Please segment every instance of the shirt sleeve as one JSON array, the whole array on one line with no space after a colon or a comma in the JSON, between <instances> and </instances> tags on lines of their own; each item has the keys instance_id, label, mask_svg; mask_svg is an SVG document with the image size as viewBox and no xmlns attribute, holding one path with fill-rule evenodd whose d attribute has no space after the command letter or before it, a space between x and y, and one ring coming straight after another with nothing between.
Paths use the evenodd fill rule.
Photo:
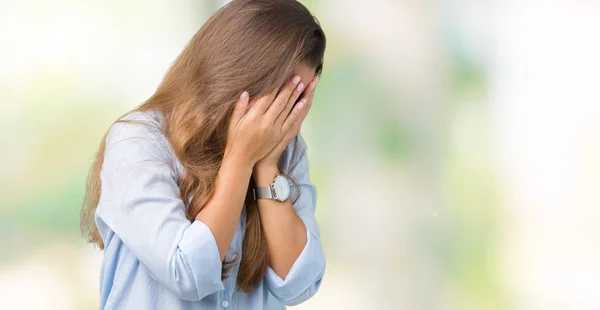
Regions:
<instances>
[{"instance_id":1,"label":"shirt sleeve","mask_svg":"<svg viewBox=\"0 0 600 310\"><path fill-rule=\"evenodd\" d=\"M185 208L179 192L172 158L167 150L167 141L159 131L142 124L127 122L117 122L111 128L107 136L104 160L101 172L102 187L100 200L96 213L96 220L109 227L148 270L151 276L179 298L186 300L199 300L206 296L224 288L221 278L222 265L215 238L209 228L201 221L190 222L185 216Z\"/></svg>"},{"instance_id":2,"label":"shirt sleeve","mask_svg":"<svg viewBox=\"0 0 600 310\"><path fill-rule=\"evenodd\" d=\"M315 186L310 182L308 160L306 151L307 146L300 134L298 136L300 155L297 163L291 169L290 174L298 184L300 189L299 196L292 184L292 193L299 197L293 205L295 210L305 225L307 233L307 242L304 248L292 266L285 279L285 280L278 276L273 269L269 266L267 270L267 274L265 278L268 288L277 299L288 306L296 305L309 299L316 293L320 286L325 270L325 259L321 244L319 227L315 217L316 197L317 192ZM290 197L295 199L294 195Z\"/></svg>"}]
</instances>

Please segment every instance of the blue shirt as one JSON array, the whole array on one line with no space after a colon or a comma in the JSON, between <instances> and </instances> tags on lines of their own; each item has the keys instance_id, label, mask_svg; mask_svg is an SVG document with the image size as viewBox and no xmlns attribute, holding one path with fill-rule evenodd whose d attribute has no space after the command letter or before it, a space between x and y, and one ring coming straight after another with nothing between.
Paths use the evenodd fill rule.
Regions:
<instances>
[{"instance_id":1,"label":"blue shirt","mask_svg":"<svg viewBox=\"0 0 600 310\"><path fill-rule=\"evenodd\" d=\"M95 219L105 245L100 281L100 309L284 309L286 305L296 305L308 299L317 292L325 269L325 260L321 245L319 228L314 215L316 199L316 189L309 179L309 169L304 139L298 135L301 157L290 173L300 186L299 197L293 207L307 228L307 243L284 280L269 267L266 275L256 288L255 294L236 290L236 280L241 259L246 217L244 207L233 239L225 259L236 261L228 273L229 277L221 281L222 264L214 235L204 223L197 220L192 223L185 217L184 203L180 198L177 180L185 172L160 128L162 117L159 112L141 112L135 111L123 118L145 123L118 122L112 125L106 139L105 155L101 173L102 188ZM279 159L284 167L289 167L294 144L293 140ZM298 197L298 192L291 185L291 198Z\"/></svg>"}]
</instances>

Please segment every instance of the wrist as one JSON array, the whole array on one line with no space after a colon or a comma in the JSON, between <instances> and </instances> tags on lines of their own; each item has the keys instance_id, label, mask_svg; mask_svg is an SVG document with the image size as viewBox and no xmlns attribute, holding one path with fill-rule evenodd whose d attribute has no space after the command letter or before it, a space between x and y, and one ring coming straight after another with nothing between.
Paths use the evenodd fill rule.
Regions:
<instances>
[{"instance_id":1,"label":"wrist","mask_svg":"<svg viewBox=\"0 0 600 310\"><path fill-rule=\"evenodd\" d=\"M251 173L254 165L254 163L250 161L247 157L243 156L238 156L232 153L226 153L223 159L221 167L230 167L238 171L243 171Z\"/></svg>"},{"instance_id":2,"label":"wrist","mask_svg":"<svg viewBox=\"0 0 600 310\"><path fill-rule=\"evenodd\" d=\"M264 158L260 160L259 160L253 165L253 169L256 170L268 170L274 168L278 168L278 162L275 160L265 160Z\"/></svg>"},{"instance_id":3,"label":"wrist","mask_svg":"<svg viewBox=\"0 0 600 310\"><path fill-rule=\"evenodd\" d=\"M270 185L273 181L279 172L278 167L276 163L257 163L253 168L253 177L257 187L262 187Z\"/></svg>"}]
</instances>

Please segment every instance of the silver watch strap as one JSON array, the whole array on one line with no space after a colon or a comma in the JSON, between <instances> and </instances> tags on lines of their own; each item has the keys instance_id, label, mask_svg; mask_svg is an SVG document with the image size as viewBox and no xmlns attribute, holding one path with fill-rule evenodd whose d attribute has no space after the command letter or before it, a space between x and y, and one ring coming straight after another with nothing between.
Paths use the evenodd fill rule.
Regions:
<instances>
[{"instance_id":1,"label":"silver watch strap","mask_svg":"<svg viewBox=\"0 0 600 310\"><path fill-rule=\"evenodd\" d=\"M255 188L254 191L254 198L255 200L260 199L274 199L271 189L271 185L267 185L269 186L259 187Z\"/></svg>"}]
</instances>

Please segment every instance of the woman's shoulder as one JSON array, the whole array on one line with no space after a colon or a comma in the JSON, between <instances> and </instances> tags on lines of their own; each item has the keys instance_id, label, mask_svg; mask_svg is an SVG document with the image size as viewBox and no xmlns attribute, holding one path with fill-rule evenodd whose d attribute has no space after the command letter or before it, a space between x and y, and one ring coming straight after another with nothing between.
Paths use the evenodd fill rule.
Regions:
<instances>
[{"instance_id":1,"label":"woman's shoulder","mask_svg":"<svg viewBox=\"0 0 600 310\"><path fill-rule=\"evenodd\" d=\"M172 164L174 156L172 151L162 129L162 116L160 112L152 111L133 111L128 113L112 124L107 133L105 144L105 160L115 160L125 162L153 160L158 160Z\"/></svg>"},{"instance_id":2,"label":"woman's shoulder","mask_svg":"<svg viewBox=\"0 0 600 310\"><path fill-rule=\"evenodd\" d=\"M140 143L144 139L148 139L149 142L160 142L161 134L162 120L159 113L151 111L132 111L121 117L111 125L107 133L106 140L108 148L114 144L132 140L136 143Z\"/></svg>"},{"instance_id":3,"label":"woman's shoulder","mask_svg":"<svg viewBox=\"0 0 600 310\"><path fill-rule=\"evenodd\" d=\"M127 130L160 133L162 126L163 122L163 118L162 114L158 111L153 110L143 111L134 110L129 112L121 117L111 126L110 130L113 131Z\"/></svg>"}]
</instances>

